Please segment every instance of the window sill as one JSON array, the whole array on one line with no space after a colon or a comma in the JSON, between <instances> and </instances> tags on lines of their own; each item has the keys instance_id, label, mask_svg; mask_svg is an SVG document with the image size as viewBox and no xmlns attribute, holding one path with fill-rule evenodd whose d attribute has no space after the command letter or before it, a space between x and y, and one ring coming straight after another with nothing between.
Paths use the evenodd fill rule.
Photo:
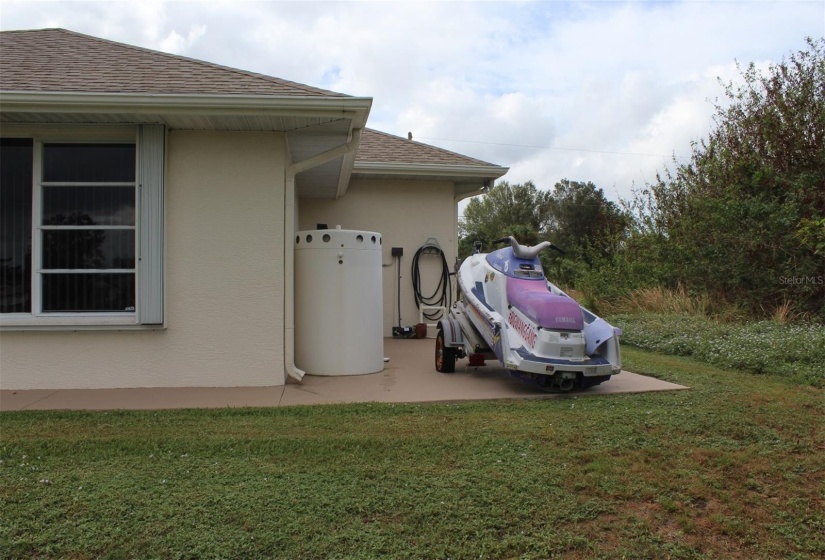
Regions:
<instances>
[{"instance_id":1,"label":"window sill","mask_svg":"<svg viewBox=\"0 0 825 560\"><path fill-rule=\"evenodd\" d=\"M164 330L166 325L146 325L137 323L135 314L108 316L76 316L66 315L44 316L34 316L26 314L10 315L0 318L0 331L4 332L11 331L68 331L91 330Z\"/></svg>"}]
</instances>

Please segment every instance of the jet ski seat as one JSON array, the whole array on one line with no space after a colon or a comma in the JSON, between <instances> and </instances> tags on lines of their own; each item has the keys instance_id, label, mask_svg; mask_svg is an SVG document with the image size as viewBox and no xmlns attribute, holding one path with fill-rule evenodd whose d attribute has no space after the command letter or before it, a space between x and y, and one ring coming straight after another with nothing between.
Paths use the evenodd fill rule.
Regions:
<instances>
[{"instance_id":1,"label":"jet ski seat","mask_svg":"<svg viewBox=\"0 0 825 560\"><path fill-rule=\"evenodd\" d=\"M570 298L553 294L548 289L544 279L536 280L508 277L506 284L507 297L510 304L518 309L537 325L545 329L580 331L585 327L581 308L577 302Z\"/></svg>"}]
</instances>

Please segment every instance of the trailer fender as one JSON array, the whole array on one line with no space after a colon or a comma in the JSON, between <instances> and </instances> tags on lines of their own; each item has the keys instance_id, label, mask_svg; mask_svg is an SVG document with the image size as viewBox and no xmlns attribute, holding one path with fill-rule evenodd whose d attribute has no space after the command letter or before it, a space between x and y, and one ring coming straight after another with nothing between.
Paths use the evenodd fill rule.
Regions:
<instances>
[{"instance_id":1,"label":"trailer fender","mask_svg":"<svg viewBox=\"0 0 825 560\"><path fill-rule=\"evenodd\" d=\"M457 321L448 317L440 320L436 328L444 332L444 345L450 347L463 347L464 343L464 337Z\"/></svg>"}]
</instances>

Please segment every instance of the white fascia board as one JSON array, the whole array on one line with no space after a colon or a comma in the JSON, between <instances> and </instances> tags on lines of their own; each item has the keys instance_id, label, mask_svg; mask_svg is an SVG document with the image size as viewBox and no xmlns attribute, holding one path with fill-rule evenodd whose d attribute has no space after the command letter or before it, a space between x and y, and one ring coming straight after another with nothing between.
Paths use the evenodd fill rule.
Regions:
<instances>
[{"instance_id":1,"label":"white fascia board","mask_svg":"<svg viewBox=\"0 0 825 560\"><path fill-rule=\"evenodd\" d=\"M12 91L0 91L0 100L3 112L34 112L49 113L72 112L178 114L305 116L332 116L352 118L355 129L365 126L373 98L358 97L223 95L145 94L71 93Z\"/></svg>"},{"instance_id":2,"label":"white fascia board","mask_svg":"<svg viewBox=\"0 0 825 560\"><path fill-rule=\"evenodd\" d=\"M447 176L459 178L500 178L508 172L510 168L492 165L487 166L479 165L412 164L404 163L370 162L355 162L353 173L408 176Z\"/></svg>"}]
</instances>

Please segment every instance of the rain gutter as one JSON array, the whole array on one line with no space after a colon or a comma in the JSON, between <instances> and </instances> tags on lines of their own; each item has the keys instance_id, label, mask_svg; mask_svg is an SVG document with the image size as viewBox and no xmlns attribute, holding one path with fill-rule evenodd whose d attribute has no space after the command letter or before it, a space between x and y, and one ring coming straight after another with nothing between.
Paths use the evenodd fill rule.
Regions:
<instances>
[{"instance_id":1,"label":"rain gutter","mask_svg":"<svg viewBox=\"0 0 825 560\"><path fill-rule=\"evenodd\" d=\"M464 178L493 179L501 177L507 172L509 168L493 165L470 165L406 163L378 162L356 162L353 170L353 174L374 174L423 177L423 176L444 177L449 177L453 179Z\"/></svg>"},{"instance_id":2,"label":"rain gutter","mask_svg":"<svg viewBox=\"0 0 825 560\"><path fill-rule=\"evenodd\" d=\"M304 96L167 94L69 93L18 91L0 91L3 112L63 113L86 112L100 113L165 114L184 114L287 116L304 116L354 118L354 127L363 128L372 102L371 98L340 96Z\"/></svg>"}]
</instances>

